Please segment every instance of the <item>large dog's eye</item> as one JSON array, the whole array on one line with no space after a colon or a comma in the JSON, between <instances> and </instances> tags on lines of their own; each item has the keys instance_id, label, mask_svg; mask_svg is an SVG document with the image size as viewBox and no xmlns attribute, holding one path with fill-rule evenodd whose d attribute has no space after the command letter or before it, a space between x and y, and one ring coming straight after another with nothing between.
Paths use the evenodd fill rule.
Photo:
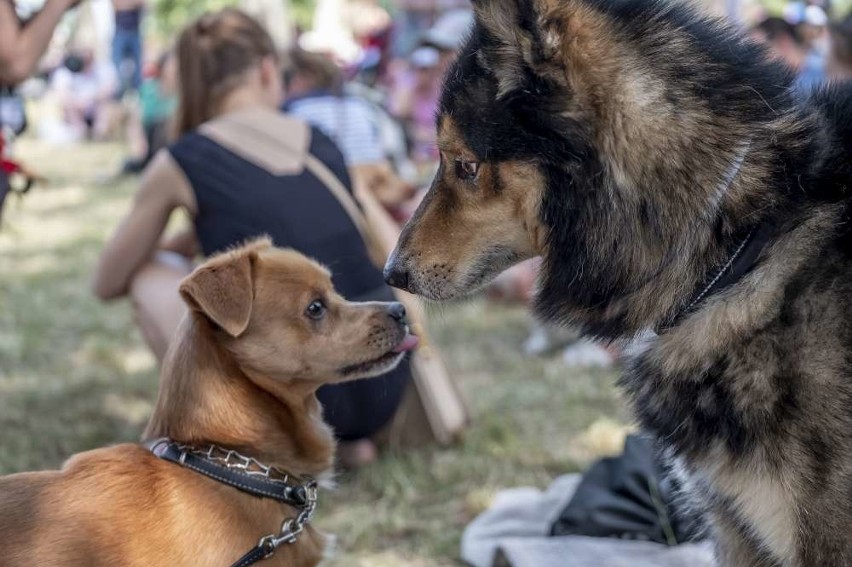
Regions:
<instances>
[{"instance_id":1,"label":"large dog's eye","mask_svg":"<svg viewBox=\"0 0 852 567\"><path fill-rule=\"evenodd\" d=\"M473 180L478 175L479 164L478 162L468 161L461 159L455 160L455 173L458 178L465 181Z\"/></svg>"},{"instance_id":2,"label":"large dog's eye","mask_svg":"<svg viewBox=\"0 0 852 567\"><path fill-rule=\"evenodd\" d=\"M326 307L324 303L320 300L314 300L307 308L305 314L310 318L314 320L320 320L325 316L326 312Z\"/></svg>"}]
</instances>

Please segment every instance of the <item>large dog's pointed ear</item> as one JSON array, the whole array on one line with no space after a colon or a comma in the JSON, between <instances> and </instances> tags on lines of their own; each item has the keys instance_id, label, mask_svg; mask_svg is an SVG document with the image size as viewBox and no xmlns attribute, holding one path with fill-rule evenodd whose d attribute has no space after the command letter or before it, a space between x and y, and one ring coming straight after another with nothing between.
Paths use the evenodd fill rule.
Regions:
<instances>
[{"instance_id":1,"label":"large dog's pointed ear","mask_svg":"<svg viewBox=\"0 0 852 567\"><path fill-rule=\"evenodd\" d=\"M180 289L181 295L190 308L202 313L231 336L238 337L245 331L249 323L253 307L254 291L252 267L260 251L271 246L269 239L260 239L238 249L215 257L198 268L181 282Z\"/></svg>"},{"instance_id":2,"label":"large dog's pointed ear","mask_svg":"<svg viewBox=\"0 0 852 567\"><path fill-rule=\"evenodd\" d=\"M474 0L474 13L477 22L493 42L478 54L481 63L493 72L498 82L498 98L522 86L527 70L537 74L546 75L563 82L565 74L553 73L555 65L561 67L558 57L562 39L555 22L548 15L547 0Z\"/></svg>"}]
</instances>

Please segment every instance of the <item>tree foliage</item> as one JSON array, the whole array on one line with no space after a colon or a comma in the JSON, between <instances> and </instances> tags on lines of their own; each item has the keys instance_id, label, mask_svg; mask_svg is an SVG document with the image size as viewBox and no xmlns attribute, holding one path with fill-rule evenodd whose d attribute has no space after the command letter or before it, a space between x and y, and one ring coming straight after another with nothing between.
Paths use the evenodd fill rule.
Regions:
<instances>
[{"instance_id":1,"label":"tree foliage","mask_svg":"<svg viewBox=\"0 0 852 567\"><path fill-rule=\"evenodd\" d=\"M164 37L171 37L187 23L206 11L216 10L229 6L235 6L239 4L239 0L153 0L151 11L157 33ZM310 27L310 21L312 14L315 0L291 0L290 4L296 24L304 28Z\"/></svg>"}]
</instances>

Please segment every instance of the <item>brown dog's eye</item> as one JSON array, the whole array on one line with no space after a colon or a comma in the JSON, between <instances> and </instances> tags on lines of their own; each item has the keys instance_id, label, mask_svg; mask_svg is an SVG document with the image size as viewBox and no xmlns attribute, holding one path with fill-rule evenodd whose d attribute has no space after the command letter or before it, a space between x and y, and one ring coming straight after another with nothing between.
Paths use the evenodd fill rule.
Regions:
<instances>
[{"instance_id":1,"label":"brown dog's eye","mask_svg":"<svg viewBox=\"0 0 852 567\"><path fill-rule=\"evenodd\" d=\"M306 311L306 315L310 318L314 320L319 320L323 318L326 312L326 307L321 300L315 300L307 307Z\"/></svg>"},{"instance_id":2,"label":"brown dog's eye","mask_svg":"<svg viewBox=\"0 0 852 567\"><path fill-rule=\"evenodd\" d=\"M473 180L478 175L479 164L478 162L468 161L459 159L455 161L455 174L459 179L467 181Z\"/></svg>"}]
</instances>

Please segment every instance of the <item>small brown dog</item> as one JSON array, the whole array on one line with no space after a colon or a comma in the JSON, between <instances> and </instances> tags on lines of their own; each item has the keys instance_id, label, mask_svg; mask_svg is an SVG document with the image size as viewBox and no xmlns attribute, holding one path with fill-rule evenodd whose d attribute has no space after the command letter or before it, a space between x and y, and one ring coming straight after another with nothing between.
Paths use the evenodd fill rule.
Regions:
<instances>
[{"instance_id":1,"label":"small brown dog","mask_svg":"<svg viewBox=\"0 0 852 567\"><path fill-rule=\"evenodd\" d=\"M0 478L0 540L3 566L210 566L247 565L268 557L263 565L312 566L325 556L326 539L307 524L317 503L314 478L332 469L335 444L314 393L321 385L381 374L393 368L418 341L409 332L400 303L348 303L334 292L328 272L296 252L272 248L268 240L260 240L208 260L181 284L181 294L190 307L166 360L157 404L144 436L149 439L163 438L145 445L125 444L77 454L60 470L17 474Z\"/></svg>"}]
</instances>

